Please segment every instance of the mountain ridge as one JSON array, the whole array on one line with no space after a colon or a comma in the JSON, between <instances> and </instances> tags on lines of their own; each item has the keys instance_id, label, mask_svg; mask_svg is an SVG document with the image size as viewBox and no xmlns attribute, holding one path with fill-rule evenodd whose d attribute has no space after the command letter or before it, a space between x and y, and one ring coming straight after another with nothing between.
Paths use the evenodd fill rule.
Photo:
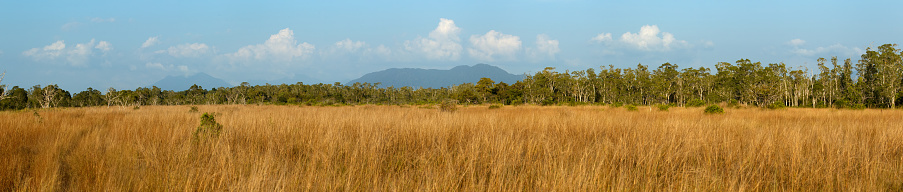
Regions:
<instances>
[{"instance_id":1,"label":"mountain ridge","mask_svg":"<svg viewBox=\"0 0 903 192\"><path fill-rule=\"evenodd\" d=\"M460 65L447 70L439 69L405 68L394 68L368 73L357 79L352 80L347 83L349 85L356 83L380 83L379 87L391 87L436 88L447 87L467 83L475 83L484 77L488 77L497 83L502 82L512 84L524 79L524 75L519 75L511 74L501 68L494 66L480 63L472 66Z\"/></svg>"}]
</instances>

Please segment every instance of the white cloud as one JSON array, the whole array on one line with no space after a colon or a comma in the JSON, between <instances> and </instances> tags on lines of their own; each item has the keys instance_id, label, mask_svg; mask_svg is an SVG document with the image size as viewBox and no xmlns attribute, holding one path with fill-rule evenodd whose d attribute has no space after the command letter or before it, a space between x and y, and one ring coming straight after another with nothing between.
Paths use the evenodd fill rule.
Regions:
<instances>
[{"instance_id":1,"label":"white cloud","mask_svg":"<svg viewBox=\"0 0 903 192\"><path fill-rule=\"evenodd\" d=\"M183 44L169 47L167 52L174 57L197 57L206 54L210 49L208 45L201 43L194 43L190 44Z\"/></svg>"},{"instance_id":2,"label":"white cloud","mask_svg":"<svg viewBox=\"0 0 903 192\"><path fill-rule=\"evenodd\" d=\"M159 43L158 37L156 36L154 37L150 37L142 44L141 48L146 48L155 45Z\"/></svg>"},{"instance_id":3,"label":"white cloud","mask_svg":"<svg viewBox=\"0 0 903 192\"><path fill-rule=\"evenodd\" d=\"M676 39L673 34L667 32L663 32L655 25L643 25L638 33L627 32L623 34L614 42L610 33L602 33L592 38L591 41L599 43L606 42L611 42L615 43L609 45L620 46L632 49L643 51L653 51L662 52L669 51L673 49L684 48L689 48L690 44L686 41ZM613 51L609 50L607 51L611 52Z\"/></svg>"},{"instance_id":4,"label":"white cloud","mask_svg":"<svg viewBox=\"0 0 903 192\"><path fill-rule=\"evenodd\" d=\"M97 49L103 51L107 51L112 49L112 45L108 42L104 41L100 41L100 43L95 46L96 40L93 39L86 43L81 43L77 44L73 47L68 47L63 40L57 41L42 48L34 48L24 51L22 54L37 61L54 61L61 57L65 57L67 63L76 66L84 66L93 54L93 49Z\"/></svg>"},{"instance_id":5,"label":"white cloud","mask_svg":"<svg viewBox=\"0 0 903 192\"><path fill-rule=\"evenodd\" d=\"M656 25L644 25L638 33L633 33L627 32L622 35L620 40L623 42L633 46L638 49L642 50L651 51L667 51L671 49L673 45L687 45L686 41L680 40L676 40L672 34L667 32L661 32ZM658 35L661 34L661 37Z\"/></svg>"},{"instance_id":6,"label":"white cloud","mask_svg":"<svg viewBox=\"0 0 903 192\"><path fill-rule=\"evenodd\" d=\"M68 22L61 26L61 29L65 31L68 31L73 30L82 24L78 22Z\"/></svg>"},{"instance_id":7,"label":"white cloud","mask_svg":"<svg viewBox=\"0 0 903 192\"><path fill-rule=\"evenodd\" d=\"M806 41L796 38L798 39L794 39L787 42L787 44L794 46L800 46L806 43Z\"/></svg>"},{"instance_id":8,"label":"white cloud","mask_svg":"<svg viewBox=\"0 0 903 192\"><path fill-rule=\"evenodd\" d=\"M157 69L165 72L174 71L180 72L187 73L189 72L188 67L184 65L180 65L176 66L172 64L165 65L161 63L148 62L145 66L148 69Z\"/></svg>"},{"instance_id":9,"label":"white cloud","mask_svg":"<svg viewBox=\"0 0 903 192\"><path fill-rule=\"evenodd\" d=\"M155 63L149 62L147 63L146 63L145 67L149 69L157 69L165 71L169 70L168 69L168 67L160 63ZM172 67L172 65L169 65L169 67Z\"/></svg>"},{"instance_id":10,"label":"white cloud","mask_svg":"<svg viewBox=\"0 0 903 192\"><path fill-rule=\"evenodd\" d=\"M385 61L388 61L396 58L393 58L393 52L391 49L384 45L380 45L374 48L367 48L362 51L363 59L372 61L374 59L381 59Z\"/></svg>"},{"instance_id":11,"label":"white cloud","mask_svg":"<svg viewBox=\"0 0 903 192\"><path fill-rule=\"evenodd\" d=\"M460 59L460 53L463 49L459 43L461 38L457 37L461 30L455 24L453 20L441 18L438 27L431 32L430 33L428 38L419 37L412 41L405 41L404 45L406 50L424 55L427 59L434 60L450 60L454 61Z\"/></svg>"},{"instance_id":12,"label":"white cloud","mask_svg":"<svg viewBox=\"0 0 903 192\"><path fill-rule=\"evenodd\" d=\"M46 46L41 49L37 48L33 48L23 52L24 56L32 57L36 60L50 59L49 60L55 59L61 55L66 46L63 40L60 40Z\"/></svg>"},{"instance_id":13,"label":"white cloud","mask_svg":"<svg viewBox=\"0 0 903 192\"><path fill-rule=\"evenodd\" d=\"M537 35L536 46L535 48L527 48L527 52L531 58L535 61L540 60L545 58L549 58L553 60L555 59L555 55L560 52L559 45L559 41L550 39L547 35L543 34Z\"/></svg>"},{"instance_id":14,"label":"white cloud","mask_svg":"<svg viewBox=\"0 0 903 192\"><path fill-rule=\"evenodd\" d=\"M91 22L99 23L108 22L114 22L117 20L114 18L106 18L94 17L96 18L91 18Z\"/></svg>"},{"instance_id":15,"label":"white cloud","mask_svg":"<svg viewBox=\"0 0 903 192\"><path fill-rule=\"evenodd\" d=\"M314 45L305 42L298 44L294 37L293 31L288 28L280 30L277 34L272 35L269 39L262 44L244 46L234 53L226 54L226 57L233 62L255 60L267 60L277 62L291 62L297 59L306 59L312 54L315 48Z\"/></svg>"},{"instance_id":16,"label":"white cloud","mask_svg":"<svg viewBox=\"0 0 903 192\"><path fill-rule=\"evenodd\" d=\"M715 46L714 42L706 40L704 41L703 42L703 46L706 48L711 48Z\"/></svg>"},{"instance_id":17,"label":"white cloud","mask_svg":"<svg viewBox=\"0 0 903 192\"><path fill-rule=\"evenodd\" d=\"M95 41L93 38L90 42L81 44L76 44L75 48L68 51L67 61L71 64L78 66L82 66L86 63L93 51L92 48L94 47Z\"/></svg>"},{"instance_id":18,"label":"white cloud","mask_svg":"<svg viewBox=\"0 0 903 192\"><path fill-rule=\"evenodd\" d=\"M796 55L803 56L814 56L819 55L830 56L853 57L865 53L865 51L857 47L847 47L840 44L835 44L825 47L819 47L812 49L808 49L797 47L795 46L791 51L791 53Z\"/></svg>"},{"instance_id":19,"label":"white cloud","mask_svg":"<svg viewBox=\"0 0 903 192\"><path fill-rule=\"evenodd\" d=\"M490 30L490 31L483 35L472 35L470 38L470 42L472 47L468 49L470 56L476 59L486 61L493 61L496 59L501 59L512 60L516 59L515 55L521 48L522 43L519 37Z\"/></svg>"},{"instance_id":20,"label":"white cloud","mask_svg":"<svg viewBox=\"0 0 903 192\"><path fill-rule=\"evenodd\" d=\"M334 44L337 49L349 52L356 52L366 45L366 43L365 42L357 41L353 41L348 38L344 39L346 40L339 41Z\"/></svg>"},{"instance_id":21,"label":"white cloud","mask_svg":"<svg viewBox=\"0 0 903 192\"><path fill-rule=\"evenodd\" d=\"M612 40L612 36L611 33L601 33L591 39L591 41L602 42L608 41Z\"/></svg>"},{"instance_id":22,"label":"white cloud","mask_svg":"<svg viewBox=\"0 0 903 192\"><path fill-rule=\"evenodd\" d=\"M100 50L106 52L112 49L113 49L112 44L106 41L100 41L95 48Z\"/></svg>"}]
</instances>

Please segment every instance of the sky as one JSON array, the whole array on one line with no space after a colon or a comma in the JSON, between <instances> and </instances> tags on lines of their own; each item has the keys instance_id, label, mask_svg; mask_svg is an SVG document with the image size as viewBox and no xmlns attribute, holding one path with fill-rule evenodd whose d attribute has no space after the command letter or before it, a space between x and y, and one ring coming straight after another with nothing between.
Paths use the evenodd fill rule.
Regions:
<instances>
[{"instance_id":1,"label":"sky","mask_svg":"<svg viewBox=\"0 0 903 192\"><path fill-rule=\"evenodd\" d=\"M7 73L1 84L25 87L54 84L72 92L90 87L103 90L107 88L130 89L148 86L167 76L185 76L203 72L236 85L246 81L287 81L303 79L316 83L347 82L368 73L391 68L449 69L455 66L483 63L497 66L514 74L534 73L548 67L555 67L558 71L606 67L634 68L640 63L654 69L666 61L684 68L712 67L719 62L732 62L744 58L765 63L784 63L791 67L815 70L816 59L820 57L858 58L867 48L889 43L903 43L902 1L591 1L571 0L499 1L495 0L435 1L180 1L158 0L154 1L0 1L0 70Z\"/></svg>"}]
</instances>

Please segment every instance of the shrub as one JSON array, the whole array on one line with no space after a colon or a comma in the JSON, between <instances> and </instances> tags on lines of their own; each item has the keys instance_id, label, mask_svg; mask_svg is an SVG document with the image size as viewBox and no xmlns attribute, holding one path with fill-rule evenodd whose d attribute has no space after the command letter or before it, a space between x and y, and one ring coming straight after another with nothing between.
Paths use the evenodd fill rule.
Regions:
<instances>
[{"instance_id":1,"label":"shrub","mask_svg":"<svg viewBox=\"0 0 903 192\"><path fill-rule=\"evenodd\" d=\"M627 105L624 107L629 111L637 111L637 107L635 105L631 104Z\"/></svg>"},{"instance_id":2,"label":"shrub","mask_svg":"<svg viewBox=\"0 0 903 192\"><path fill-rule=\"evenodd\" d=\"M198 111L198 107L196 106L191 106L189 112L192 113L197 113Z\"/></svg>"},{"instance_id":3,"label":"shrub","mask_svg":"<svg viewBox=\"0 0 903 192\"><path fill-rule=\"evenodd\" d=\"M670 105L658 105L657 107L659 111L668 111L668 110L670 107Z\"/></svg>"},{"instance_id":4,"label":"shrub","mask_svg":"<svg viewBox=\"0 0 903 192\"><path fill-rule=\"evenodd\" d=\"M457 111L457 100L446 100L439 104L439 111L442 112L453 112Z\"/></svg>"},{"instance_id":5,"label":"shrub","mask_svg":"<svg viewBox=\"0 0 903 192\"><path fill-rule=\"evenodd\" d=\"M135 106L134 105L133 110L137 110L140 109L140 106Z\"/></svg>"},{"instance_id":6,"label":"shrub","mask_svg":"<svg viewBox=\"0 0 903 192\"><path fill-rule=\"evenodd\" d=\"M612 103L611 106L611 107L616 108L623 106L623 104L619 102L614 102L616 103Z\"/></svg>"},{"instance_id":7,"label":"shrub","mask_svg":"<svg viewBox=\"0 0 903 192\"><path fill-rule=\"evenodd\" d=\"M489 106L489 109L498 109L502 107L501 105L497 104L493 104Z\"/></svg>"},{"instance_id":8,"label":"shrub","mask_svg":"<svg viewBox=\"0 0 903 192\"><path fill-rule=\"evenodd\" d=\"M686 105L690 107L700 107L706 104L705 103L705 102L699 99L694 99L687 102Z\"/></svg>"},{"instance_id":9,"label":"shrub","mask_svg":"<svg viewBox=\"0 0 903 192\"><path fill-rule=\"evenodd\" d=\"M547 98L549 99L546 99L542 101L541 100L541 105L544 106L548 106L556 104L551 98Z\"/></svg>"},{"instance_id":10,"label":"shrub","mask_svg":"<svg viewBox=\"0 0 903 192\"><path fill-rule=\"evenodd\" d=\"M215 121L215 114L204 113L200 118L200 124L197 128L193 135L193 140L195 143L204 142L210 139L218 137L222 130L223 126Z\"/></svg>"},{"instance_id":11,"label":"shrub","mask_svg":"<svg viewBox=\"0 0 903 192\"><path fill-rule=\"evenodd\" d=\"M783 102L775 102L766 106L769 109L780 109L786 107Z\"/></svg>"},{"instance_id":12,"label":"shrub","mask_svg":"<svg viewBox=\"0 0 903 192\"><path fill-rule=\"evenodd\" d=\"M708 114L720 114L724 112L723 108L717 105L711 105L705 108L705 113Z\"/></svg>"}]
</instances>

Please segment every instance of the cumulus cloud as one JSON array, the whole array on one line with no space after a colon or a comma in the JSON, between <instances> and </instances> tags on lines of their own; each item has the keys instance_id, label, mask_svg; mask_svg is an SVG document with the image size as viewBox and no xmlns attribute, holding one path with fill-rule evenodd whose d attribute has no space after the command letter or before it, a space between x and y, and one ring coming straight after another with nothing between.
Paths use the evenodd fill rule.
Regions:
<instances>
[{"instance_id":1,"label":"cumulus cloud","mask_svg":"<svg viewBox=\"0 0 903 192\"><path fill-rule=\"evenodd\" d=\"M641 27L640 31L636 33L627 32L621 35L619 39L617 39L617 44L630 48L643 51L656 51L660 52L669 51L676 48L684 48L689 47L689 43L684 40L679 40L675 38L673 34L667 32L663 32L655 25L646 25ZM592 38L591 41L598 42L606 42L613 41L612 37L610 33L602 33Z\"/></svg>"},{"instance_id":2,"label":"cumulus cloud","mask_svg":"<svg viewBox=\"0 0 903 192\"><path fill-rule=\"evenodd\" d=\"M346 40L339 41L334 44L337 49L349 52L356 52L366 45L366 43L365 42L357 41L353 41L349 38L344 39Z\"/></svg>"},{"instance_id":3,"label":"cumulus cloud","mask_svg":"<svg viewBox=\"0 0 903 192\"><path fill-rule=\"evenodd\" d=\"M294 60L300 59L302 60L308 58L313 52L315 48L314 45L305 42L300 44L295 40L293 31L288 28L279 31L277 34L271 35L269 39L262 44L244 46L234 53L226 54L226 57L230 59L233 62L256 60L260 61L265 60L276 62L290 62Z\"/></svg>"},{"instance_id":4,"label":"cumulus cloud","mask_svg":"<svg viewBox=\"0 0 903 192\"><path fill-rule=\"evenodd\" d=\"M63 24L61 27L62 30L67 31L73 30L77 28L77 27L81 25L81 23L77 22L70 22Z\"/></svg>"},{"instance_id":5,"label":"cumulus cloud","mask_svg":"<svg viewBox=\"0 0 903 192\"><path fill-rule=\"evenodd\" d=\"M158 37L156 36L154 37L150 37L142 44L141 48L146 48L155 45L159 43Z\"/></svg>"},{"instance_id":6,"label":"cumulus cloud","mask_svg":"<svg viewBox=\"0 0 903 192\"><path fill-rule=\"evenodd\" d=\"M468 48L468 52L470 56L476 59L486 61L493 61L497 59L515 60L515 55L521 48L522 43L518 36L510 35L491 30L483 35L472 35L470 38L471 48Z\"/></svg>"},{"instance_id":7,"label":"cumulus cloud","mask_svg":"<svg viewBox=\"0 0 903 192\"><path fill-rule=\"evenodd\" d=\"M207 54L210 49L208 45L201 43L193 43L191 44L183 44L169 47L167 51L171 56L176 57L196 57Z\"/></svg>"},{"instance_id":8,"label":"cumulus cloud","mask_svg":"<svg viewBox=\"0 0 903 192\"><path fill-rule=\"evenodd\" d=\"M798 39L794 39L787 42L787 44L788 44L792 46L800 46L806 43L806 41L796 38Z\"/></svg>"},{"instance_id":9,"label":"cumulus cloud","mask_svg":"<svg viewBox=\"0 0 903 192\"><path fill-rule=\"evenodd\" d=\"M834 45L819 47L808 49L795 46L790 52L793 54L800 56L807 56L807 57L819 55L830 56L839 56L854 57L862 54L866 52L858 47L847 47L840 44L834 44Z\"/></svg>"},{"instance_id":10,"label":"cumulus cloud","mask_svg":"<svg viewBox=\"0 0 903 192\"><path fill-rule=\"evenodd\" d=\"M23 52L24 56L32 57L36 60L47 59L55 59L63 54L63 49L65 49L66 45L63 40L55 42L40 49L38 48L33 48Z\"/></svg>"},{"instance_id":11,"label":"cumulus cloud","mask_svg":"<svg viewBox=\"0 0 903 192\"><path fill-rule=\"evenodd\" d=\"M527 52L532 60L536 61L541 60L545 58L555 59L555 55L560 52L559 45L559 41L551 39L546 35L542 34L537 35L536 46L535 48L527 48Z\"/></svg>"},{"instance_id":12,"label":"cumulus cloud","mask_svg":"<svg viewBox=\"0 0 903 192\"><path fill-rule=\"evenodd\" d=\"M84 66L86 63L93 54L93 49L97 49L103 51L108 51L112 49L112 44L105 41L100 41L100 43L94 43L97 41L93 39L86 43L79 43L72 47L67 46L63 40L57 41L42 48L34 48L27 50L22 53L24 56L29 57L37 61L53 61L64 57L68 64L76 66Z\"/></svg>"},{"instance_id":13,"label":"cumulus cloud","mask_svg":"<svg viewBox=\"0 0 903 192\"><path fill-rule=\"evenodd\" d=\"M611 33L601 33L591 39L592 41L599 42L603 42L610 41L612 40L612 36Z\"/></svg>"},{"instance_id":14,"label":"cumulus cloud","mask_svg":"<svg viewBox=\"0 0 903 192\"><path fill-rule=\"evenodd\" d=\"M98 43L96 47L95 45L95 48L100 50L106 52L113 49L112 44L106 41L101 41L99 42Z\"/></svg>"},{"instance_id":15,"label":"cumulus cloud","mask_svg":"<svg viewBox=\"0 0 903 192\"><path fill-rule=\"evenodd\" d=\"M172 64L165 65L161 63L157 62L149 62L144 66L148 69L155 69L160 70L165 72L174 71L187 73L189 72L188 67L184 65L180 65L176 66Z\"/></svg>"},{"instance_id":16,"label":"cumulus cloud","mask_svg":"<svg viewBox=\"0 0 903 192\"><path fill-rule=\"evenodd\" d=\"M419 37L412 41L405 41L404 45L405 50L420 54L431 60L450 60L454 61L460 59L460 53L463 49L459 43L461 38L457 37L461 30L455 24L453 20L441 18L438 27L431 32L427 38Z\"/></svg>"}]
</instances>

